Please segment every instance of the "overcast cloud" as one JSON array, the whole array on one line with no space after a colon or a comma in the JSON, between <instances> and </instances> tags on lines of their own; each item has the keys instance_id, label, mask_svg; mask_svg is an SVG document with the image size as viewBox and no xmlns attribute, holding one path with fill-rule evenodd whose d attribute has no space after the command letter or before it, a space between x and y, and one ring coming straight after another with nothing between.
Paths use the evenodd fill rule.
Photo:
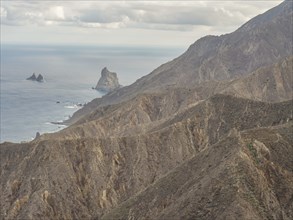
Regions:
<instances>
[{"instance_id":1,"label":"overcast cloud","mask_svg":"<svg viewBox=\"0 0 293 220\"><path fill-rule=\"evenodd\" d=\"M278 0L274 1L10 1L1 1L1 42L8 43L18 42L27 43L75 43L77 42L91 44L138 44L187 45L203 35L210 34L221 34L232 31L256 15L262 13L282 2ZM163 37L168 39L162 40Z\"/></svg>"}]
</instances>

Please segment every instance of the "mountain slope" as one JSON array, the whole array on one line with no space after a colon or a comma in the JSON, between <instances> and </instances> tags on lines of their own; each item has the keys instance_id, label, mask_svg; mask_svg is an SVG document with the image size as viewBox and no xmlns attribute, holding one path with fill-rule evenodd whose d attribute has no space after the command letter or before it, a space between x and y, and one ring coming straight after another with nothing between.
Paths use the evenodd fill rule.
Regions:
<instances>
[{"instance_id":1,"label":"mountain slope","mask_svg":"<svg viewBox=\"0 0 293 220\"><path fill-rule=\"evenodd\" d=\"M293 129L292 122L281 126L266 128L260 128L239 132L235 130L215 144L210 146L151 185L145 190L129 199L102 217L102 219L257 219L291 219L293 215L293 177L292 173L293 169L292 160L283 157L283 155L293 154L292 139L292 134L288 131Z\"/></svg>"},{"instance_id":2,"label":"mountain slope","mask_svg":"<svg viewBox=\"0 0 293 220\"><path fill-rule=\"evenodd\" d=\"M152 123L169 117L173 114L177 113L215 94L226 94L254 100L270 102L278 102L292 99L293 95L293 57L289 56L274 63L260 68L245 76L234 80L216 81L209 81L193 88L167 88L157 92L149 92L145 94L141 94L127 101L120 103L103 107L101 103L102 107L91 107L92 111L87 115L82 115L82 119L75 123L78 124L88 121L94 121L102 116L107 124L112 121L116 122L120 119L125 120L127 125L129 121L133 122L131 125ZM110 112L116 112L116 116L111 119L106 115ZM80 117L79 113L85 113L81 111L76 113L77 115L76 120ZM100 133L105 133L102 129ZM121 122L118 127L121 127Z\"/></svg>"},{"instance_id":3,"label":"mountain slope","mask_svg":"<svg viewBox=\"0 0 293 220\"><path fill-rule=\"evenodd\" d=\"M267 127L279 125L292 121L292 101L273 104L258 102L221 95L217 95L172 117L147 131L134 133L128 136L111 135L100 137L93 133L96 129L86 132L89 127L85 124L80 133L76 133L75 127L70 127L70 132L60 132L43 136L27 144L1 144L1 189L3 214L2 218L10 219L45 218L53 219L60 218L87 218L100 216L147 187L164 176L165 174L227 136L236 129L240 131L248 130L257 127ZM113 127L118 126L119 121ZM218 157L216 151L214 157ZM236 156L231 153L231 157Z\"/></svg>"},{"instance_id":4,"label":"mountain slope","mask_svg":"<svg viewBox=\"0 0 293 220\"><path fill-rule=\"evenodd\" d=\"M273 65L262 67L250 74L246 77L235 80L219 93L234 95L240 97L263 101L272 102L282 101L285 100L289 100L293 98L293 92L292 88L293 80L293 57L291 56L280 61Z\"/></svg>"},{"instance_id":5,"label":"mountain slope","mask_svg":"<svg viewBox=\"0 0 293 220\"><path fill-rule=\"evenodd\" d=\"M293 219L292 187L293 171L292 156L293 152L292 125L292 60L292 41L290 37L292 33L292 2L286 1L277 7L253 19L233 33L219 37L209 36L201 39L189 48L187 52L175 60L163 65L132 85L113 92L99 99L94 100L73 116L70 127L56 133L41 135L31 142L18 144L4 143L0 145L0 171L1 219L173 219L215 219Z\"/></svg>"},{"instance_id":6,"label":"mountain slope","mask_svg":"<svg viewBox=\"0 0 293 220\"><path fill-rule=\"evenodd\" d=\"M252 19L242 27L232 33L220 36L210 36L204 37L195 42L183 55L157 69L142 80L141 85L150 80L152 89L156 86L161 87L165 85L176 84L176 86L194 86L200 83L211 80L222 80L229 79L244 75L249 73L264 65L267 65L292 54L292 1L285 1L278 6L270 10L263 14ZM147 86L151 86L149 82Z\"/></svg>"},{"instance_id":7,"label":"mountain slope","mask_svg":"<svg viewBox=\"0 0 293 220\"><path fill-rule=\"evenodd\" d=\"M146 76L141 78L131 85L123 88L104 97L93 101L87 106L75 114L69 123L72 123L98 106L111 104L131 99L138 94L150 92L159 91L168 87L187 87L192 88L208 81L219 81L237 78L248 74L260 67L274 63L281 59L292 55L293 26L292 21L293 12L292 7L292 1L285 1L278 6L252 19L237 30L229 34L218 36L207 36L200 39L190 46L186 52L174 60L162 65Z\"/></svg>"}]
</instances>

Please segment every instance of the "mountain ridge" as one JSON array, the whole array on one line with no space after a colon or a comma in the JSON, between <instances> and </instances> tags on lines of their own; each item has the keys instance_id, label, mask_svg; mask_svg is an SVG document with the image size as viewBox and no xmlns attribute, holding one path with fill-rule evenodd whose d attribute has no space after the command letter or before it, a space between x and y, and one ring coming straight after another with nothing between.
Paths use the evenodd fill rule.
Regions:
<instances>
[{"instance_id":1,"label":"mountain ridge","mask_svg":"<svg viewBox=\"0 0 293 220\"><path fill-rule=\"evenodd\" d=\"M279 164L270 163L268 158L272 156L269 136L274 135L278 135L277 130L279 129L273 127L272 132L266 131L266 139L262 139L262 142L256 139L250 142L254 132L263 132L264 128L255 129L241 133L234 131L227 137L214 144L213 146L202 151L176 168L140 193L129 199L105 215L100 219L126 219L137 218L142 219L146 218L153 219L233 219L288 219L292 214L292 202L290 202L290 196L285 196L285 186L292 196L292 175L286 185L282 184L284 190L282 194L286 199L286 205L281 208L277 197L272 193L269 182L273 181L267 177L273 174L278 188L278 178L288 178L289 173L286 170L286 166L281 169ZM253 176L255 172L255 163L257 168L256 173L266 173L259 179ZM252 146L255 151L251 152L248 146ZM292 146L290 152L286 151L282 153L292 153ZM278 211L271 211L272 207ZM252 192L257 188L258 192ZM221 158L228 158L222 161ZM205 162L210 160L210 164ZM252 176L247 177L247 173ZM251 188L252 184L256 188ZM176 203L172 202L176 199Z\"/></svg>"},{"instance_id":2,"label":"mountain ridge","mask_svg":"<svg viewBox=\"0 0 293 220\"><path fill-rule=\"evenodd\" d=\"M131 85L127 86L99 99L94 100L81 110L75 113L67 123L72 124L83 115L91 112L91 109L100 106L112 104L131 99L139 94L163 90L169 87L183 87L192 88L204 83L211 81L215 81L232 80L248 74L263 66L272 64L282 59L292 55L292 40L293 36L292 19L292 2L286 1L278 6L252 19L245 24L256 23L264 17L274 17L273 21L269 22L265 26L253 28L246 32L240 28L231 33L219 36L206 36L201 38L189 47L185 53L171 61L160 66L149 74L139 79Z\"/></svg>"}]
</instances>

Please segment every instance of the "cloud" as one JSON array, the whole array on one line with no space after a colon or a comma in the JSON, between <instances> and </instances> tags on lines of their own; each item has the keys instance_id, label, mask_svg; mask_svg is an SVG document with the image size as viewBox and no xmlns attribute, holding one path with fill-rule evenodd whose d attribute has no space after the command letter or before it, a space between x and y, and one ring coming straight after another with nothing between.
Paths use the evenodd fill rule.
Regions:
<instances>
[{"instance_id":1,"label":"cloud","mask_svg":"<svg viewBox=\"0 0 293 220\"><path fill-rule=\"evenodd\" d=\"M1 7L0 12L0 17L4 19L5 18L7 17L7 10L5 8Z\"/></svg>"},{"instance_id":2,"label":"cloud","mask_svg":"<svg viewBox=\"0 0 293 220\"><path fill-rule=\"evenodd\" d=\"M197 26L205 26L209 27L224 26L238 26L246 21L253 16L266 10L277 3L267 1L262 3L250 1L246 2L232 1L157 1L64 1L29 1L23 2L7 1L3 1L1 9L1 24L6 25L35 25L44 26L48 25L63 26L73 26L89 28L101 28L108 29L127 28L154 29L169 30L188 31L192 30Z\"/></svg>"},{"instance_id":3,"label":"cloud","mask_svg":"<svg viewBox=\"0 0 293 220\"><path fill-rule=\"evenodd\" d=\"M206 35L218 35L228 33L236 29L251 18L267 10L280 3L280 0L267 1L225 1L219 0L207 1L109 1L81 1L31 1L27 0L19 1L1 1L1 43L40 44L62 44L111 45L145 45L186 46L192 43L197 39Z\"/></svg>"},{"instance_id":4,"label":"cloud","mask_svg":"<svg viewBox=\"0 0 293 220\"><path fill-rule=\"evenodd\" d=\"M63 6L52 6L54 7L50 7L49 10L44 13L44 19L47 20L65 20L65 17L64 10Z\"/></svg>"}]
</instances>

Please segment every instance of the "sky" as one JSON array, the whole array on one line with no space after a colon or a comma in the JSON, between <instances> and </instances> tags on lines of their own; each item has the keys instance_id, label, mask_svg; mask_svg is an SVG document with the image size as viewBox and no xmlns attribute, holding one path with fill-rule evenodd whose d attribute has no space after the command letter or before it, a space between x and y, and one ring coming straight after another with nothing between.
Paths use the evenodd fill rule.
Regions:
<instances>
[{"instance_id":1,"label":"sky","mask_svg":"<svg viewBox=\"0 0 293 220\"><path fill-rule=\"evenodd\" d=\"M213 1L104 1L40 1L29 1L1 0L1 44L39 44L72 45L98 45L147 46L186 47L191 44L196 40L206 35L219 35L231 32L235 30L240 26L253 17L281 3L281 0L251 1L248 0L244 1L221 1L217 0Z\"/></svg>"}]
</instances>

